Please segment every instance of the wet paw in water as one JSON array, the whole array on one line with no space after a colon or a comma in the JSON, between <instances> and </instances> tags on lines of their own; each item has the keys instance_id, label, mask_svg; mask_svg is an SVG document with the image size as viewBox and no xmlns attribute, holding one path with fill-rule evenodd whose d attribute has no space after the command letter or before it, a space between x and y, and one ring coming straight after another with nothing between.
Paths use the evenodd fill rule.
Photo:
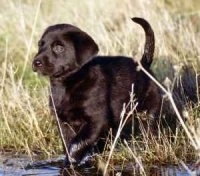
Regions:
<instances>
[{"instance_id":1,"label":"wet paw in water","mask_svg":"<svg viewBox=\"0 0 200 176\"><path fill-rule=\"evenodd\" d=\"M75 165L80 166L84 165L88 165L92 164L95 159L94 158L94 148L93 146L89 146L85 145L84 144L79 142L80 143L74 143L70 145L68 152L69 150L69 157L67 154L66 157L63 164L64 164L64 167L67 167L72 164Z\"/></svg>"},{"instance_id":2,"label":"wet paw in water","mask_svg":"<svg viewBox=\"0 0 200 176\"><path fill-rule=\"evenodd\" d=\"M82 158L81 160L76 160L75 158L71 158L70 161L68 156L66 156L63 162L63 166L65 167L69 167L71 164L75 166L77 166L84 167L84 166L88 167L93 165L95 161L95 160L94 156L92 152L87 152Z\"/></svg>"}]
</instances>

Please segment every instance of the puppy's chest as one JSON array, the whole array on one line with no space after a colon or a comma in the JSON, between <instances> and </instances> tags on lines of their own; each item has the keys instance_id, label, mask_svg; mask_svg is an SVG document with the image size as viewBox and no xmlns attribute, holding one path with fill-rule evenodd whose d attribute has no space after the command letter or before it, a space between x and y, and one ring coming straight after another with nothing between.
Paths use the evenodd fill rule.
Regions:
<instances>
[{"instance_id":1,"label":"puppy's chest","mask_svg":"<svg viewBox=\"0 0 200 176\"><path fill-rule=\"evenodd\" d=\"M49 99L50 103L49 103L51 108L55 108L57 110L59 109L64 98L65 99L69 99L69 96L66 96L66 91L64 87L60 86L52 86L50 89L50 98L49 96L50 100Z\"/></svg>"},{"instance_id":2,"label":"puppy's chest","mask_svg":"<svg viewBox=\"0 0 200 176\"><path fill-rule=\"evenodd\" d=\"M82 95L80 91L74 90L73 91L64 87L59 87L53 87L51 88L50 103L50 108L53 114L55 113L55 109L58 116L61 120L69 122L70 121L76 121L76 119L79 119L80 121L80 114L82 114Z\"/></svg>"}]
</instances>

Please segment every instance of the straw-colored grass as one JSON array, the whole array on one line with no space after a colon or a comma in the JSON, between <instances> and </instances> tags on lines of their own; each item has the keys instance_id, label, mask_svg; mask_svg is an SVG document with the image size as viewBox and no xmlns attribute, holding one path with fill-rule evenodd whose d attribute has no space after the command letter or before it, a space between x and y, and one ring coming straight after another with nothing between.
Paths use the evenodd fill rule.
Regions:
<instances>
[{"instance_id":1,"label":"straw-colored grass","mask_svg":"<svg viewBox=\"0 0 200 176\"><path fill-rule=\"evenodd\" d=\"M159 81L163 82L167 76L173 82L177 69L184 65L191 65L197 75L199 71L200 51L199 42L200 44L200 4L195 0L188 1L158 0L114 0L103 0L99 1L89 0L70 0L66 1L62 0L37 1L25 0L1 0L0 15L0 109L0 151L12 151L26 153L31 155L36 154L42 154L49 157L56 154L62 153L62 146L54 118L50 115L48 107L48 79L39 77L32 72L31 65L33 57L37 50L37 42L45 28L50 25L58 23L69 23L78 26L92 36L99 46L101 55L122 55L133 56L138 60L141 56L143 51L144 41L144 31L129 19L134 16L143 17L149 21L155 33L156 41L155 59L152 67ZM188 115L188 121L184 123L195 142L197 147L194 146L191 140L180 126L173 142L167 137L161 134L160 138L155 140L147 138L142 132L143 138L138 139L134 138L132 142L136 148L131 148L128 144L122 147L123 151L112 153L108 160L115 158L119 162L133 160L137 163L159 162L164 163L172 162L179 163L181 159L185 162L198 159L199 153L200 141L199 118L200 114L199 101L199 95L195 105L185 104ZM188 77L188 82L194 84L194 82L190 82L190 77Z\"/></svg>"}]
</instances>

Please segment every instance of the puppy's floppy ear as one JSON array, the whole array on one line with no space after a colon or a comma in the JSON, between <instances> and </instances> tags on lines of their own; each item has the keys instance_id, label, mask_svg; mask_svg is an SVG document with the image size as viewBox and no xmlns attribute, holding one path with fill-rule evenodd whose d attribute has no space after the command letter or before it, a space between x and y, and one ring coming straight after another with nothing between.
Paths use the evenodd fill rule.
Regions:
<instances>
[{"instance_id":1,"label":"puppy's floppy ear","mask_svg":"<svg viewBox=\"0 0 200 176\"><path fill-rule=\"evenodd\" d=\"M88 62L93 56L97 54L99 50L98 47L98 46L92 38L86 33L82 31L71 31L67 33L67 35L72 41L74 45L76 52L77 63L81 66Z\"/></svg>"}]
</instances>

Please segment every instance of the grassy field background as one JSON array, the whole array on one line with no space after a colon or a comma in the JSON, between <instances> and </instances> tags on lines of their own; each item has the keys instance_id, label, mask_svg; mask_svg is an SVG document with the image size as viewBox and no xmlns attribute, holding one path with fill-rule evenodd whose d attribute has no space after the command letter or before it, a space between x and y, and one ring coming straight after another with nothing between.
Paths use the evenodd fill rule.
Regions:
<instances>
[{"instance_id":1,"label":"grassy field background","mask_svg":"<svg viewBox=\"0 0 200 176\"><path fill-rule=\"evenodd\" d=\"M5 152L25 153L31 156L35 154L41 154L48 157L62 153L62 147L60 138L53 117L50 115L48 107L48 80L33 73L31 68L31 64L34 55L37 51L37 42L46 27L58 23L69 23L79 27L91 35L98 44L100 49L99 55L125 55L140 58L142 54L144 45L144 34L142 29L131 21L130 18L136 16L143 17L149 21L155 33L156 41L155 59L152 67L159 80L164 80L167 76L173 79L172 70L180 67L185 64L193 66L197 73L199 69L200 51L200 2L196 0L186 1L179 0L175 1L171 0L103 0L99 1L89 0L70 0L66 1L62 0L35 1L29 0L1 0L0 15L0 125L0 151ZM179 158L184 161L197 159L199 155L197 148L195 149L188 138L184 134L180 134L172 144L167 138L163 137L158 141L151 141L145 140L135 143L144 147L140 151L132 151L134 155L144 161L178 162ZM188 106L188 110L190 121L186 125L190 130L196 139L200 138L199 115L199 102L192 107ZM123 153L112 155L121 160L125 160L126 156L130 156L129 148L125 148ZM198 148L200 146L200 141L196 140Z\"/></svg>"}]
</instances>

